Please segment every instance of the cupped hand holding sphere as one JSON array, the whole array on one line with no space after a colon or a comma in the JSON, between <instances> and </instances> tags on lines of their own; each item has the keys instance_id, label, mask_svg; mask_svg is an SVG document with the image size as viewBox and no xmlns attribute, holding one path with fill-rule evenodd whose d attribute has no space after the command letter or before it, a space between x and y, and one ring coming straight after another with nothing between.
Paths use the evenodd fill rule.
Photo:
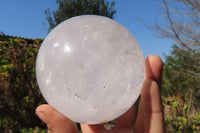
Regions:
<instances>
[{"instance_id":1,"label":"cupped hand holding sphere","mask_svg":"<svg viewBox=\"0 0 200 133\"><path fill-rule=\"evenodd\" d=\"M144 78L144 58L141 49L133 35L123 26L109 18L93 15L85 15L72 18L63 22L53 29L43 42L41 46L37 57L36 68L37 79L41 92L48 103L57 110L75 122L93 124L101 123L112 120L120 116L128 110L134 103L137 99L140 93Z\"/></svg>"}]
</instances>

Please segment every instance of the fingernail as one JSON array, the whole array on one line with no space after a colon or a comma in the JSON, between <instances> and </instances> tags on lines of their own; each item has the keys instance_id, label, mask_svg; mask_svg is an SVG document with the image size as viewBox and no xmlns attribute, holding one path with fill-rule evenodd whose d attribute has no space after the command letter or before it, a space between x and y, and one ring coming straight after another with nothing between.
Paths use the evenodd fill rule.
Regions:
<instances>
[{"instance_id":1,"label":"fingernail","mask_svg":"<svg viewBox=\"0 0 200 133\"><path fill-rule=\"evenodd\" d=\"M36 110L36 115L46 124L48 125L48 120L45 114L45 113L37 111Z\"/></svg>"}]
</instances>

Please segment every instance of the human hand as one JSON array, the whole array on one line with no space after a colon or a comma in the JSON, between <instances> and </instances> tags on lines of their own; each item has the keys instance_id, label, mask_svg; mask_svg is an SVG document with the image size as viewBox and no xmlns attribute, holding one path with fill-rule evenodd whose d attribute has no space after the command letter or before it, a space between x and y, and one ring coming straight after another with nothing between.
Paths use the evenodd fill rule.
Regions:
<instances>
[{"instance_id":1,"label":"human hand","mask_svg":"<svg viewBox=\"0 0 200 133\"><path fill-rule=\"evenodd\" d=\"M145 65L146 73L144 82L141 94L141 99L140 106L138 101L123 115L116 119L116 127L110 130L106 130L103 124L90 125L86 124L81 124L82 132L85 133L165 133L164 117L162 107L161 97L160 92L160 88L162 77L162 71L163 65L161 60L158 56L152 55L146 58ZM51 133L77 133L79 132L76 124L66 117L61 114L49 105L44 104L37 107L36 112L38 116L43 122L47 124L47 126ZM139 107L139 112L138 110Z\"/></svg>"}]
</instances>

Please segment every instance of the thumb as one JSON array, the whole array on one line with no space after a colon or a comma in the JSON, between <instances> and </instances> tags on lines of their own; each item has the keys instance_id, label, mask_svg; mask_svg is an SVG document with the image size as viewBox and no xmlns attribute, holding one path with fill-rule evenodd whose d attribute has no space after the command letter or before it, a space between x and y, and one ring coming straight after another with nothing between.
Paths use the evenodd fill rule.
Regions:
<instances>
[{"instance_id":1,"label":"thumb","mask_svg":"<svg viewBox=\"0 0 200 133\"><path fill-rule=\"evenodd\" d=\"M73 122L69 119L60 113L52 107L51 106L47 104L44 104L37 107L36 112L37 116L46 124L51 133L78 133L78 129L76 125L77 124Z\"/></svg>"}]
</instances>

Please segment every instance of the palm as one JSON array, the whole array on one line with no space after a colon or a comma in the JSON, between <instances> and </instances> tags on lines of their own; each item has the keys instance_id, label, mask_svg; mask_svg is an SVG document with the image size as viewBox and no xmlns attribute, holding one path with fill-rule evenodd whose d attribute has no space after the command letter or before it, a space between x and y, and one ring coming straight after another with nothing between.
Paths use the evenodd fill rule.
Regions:
<instances>
[{"instance_id":1,"label":"palm","mask_svg":"<svg viewBox=\"0 0 200 133\"><path fill-rule=\"evenodd\" d=\"M128 133L132 133L133 131L133 126L135 122L137 113L138 102L136 102L136 104L127 112L123 115L117 119L116 120L116 124L114 129L110 130L106 130L103 124L91 125L85 124L81 124L82 129L83 133L124 133L124 132Z\"/></svg>"}]
</instances>

